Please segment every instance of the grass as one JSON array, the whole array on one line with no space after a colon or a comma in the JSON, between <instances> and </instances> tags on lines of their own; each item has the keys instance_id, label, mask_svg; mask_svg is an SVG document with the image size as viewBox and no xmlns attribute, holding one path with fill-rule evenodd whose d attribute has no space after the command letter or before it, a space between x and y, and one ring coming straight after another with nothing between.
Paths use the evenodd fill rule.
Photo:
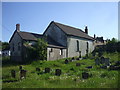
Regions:
<instances>
[{"instance_id":1,"label":"grass","mask_svg":"<svg viewBox=\"0 0 120 90\"><path fill-rule=\"evenodd\" d=\"M97 66L95 65L94 60L95 59L87 59L71 62L67 63L69 64L64 64L64 60L66 59L60 59L62 60L50 61L34 61L30 64L22 65L25 70L27 70L27 74L26 79L20 80L19 77L19 65L21 64L12 64L7 63L3 65L2 70L2 82L3 80L2 87L5 88L118 88L118 79L119 71L112 70L110 71L106 69L101 69ZM118 58L117 58L120 53L114 53L110 54L104 53L105 58L106 57L109 57L112 63L113 62L118 61ZM83 72L86 71L90 74L92 74L92 76L90 78L86 79L82 79L82 72ZM16 74L17 73L15 80L14 78L11 78L10 72L12 69L16 70ZM61 69L62 71L62 72L61 76L55 76L55 69ZM51 72L49 73L43 73L44 69L44 68L49 67L51 68ZM39 72L35 71L37 66L38 67L42 70ZM86 69L85 67L87 66L93 66L93 68L91 69ZM8 57L8 59L5 59L4 63L5 62L10 62ZM76 66L76 63L81 63L81 66ZM40 73L39 75L37 74Z\"/></svg>"}]
</instances>

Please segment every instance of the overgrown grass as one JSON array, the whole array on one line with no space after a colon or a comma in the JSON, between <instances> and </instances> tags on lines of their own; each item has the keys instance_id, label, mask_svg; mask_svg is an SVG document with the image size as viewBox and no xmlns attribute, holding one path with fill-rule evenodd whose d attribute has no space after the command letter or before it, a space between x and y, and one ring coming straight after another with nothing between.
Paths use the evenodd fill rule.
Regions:
<instances>
[{"instance_id":1,"label":"overgrown grass","mask_svg":"<svg viewBox=\"0 0 120 90\"><path fill-rule=\"evenodd\" d=\"M8 62L5 66L4 64L2 70L3 70L2 74L3 84L2 83L3 88L117 88L118 86L119 77L118 79L119 72L117 71L112 70L110 71L106 69L101 69L97 66L95 65L94 60L95 59L87 59L71 62L67 63L69 64L64 64L64 60L66 59L60 59L62 60L50 61L34 61L30 64L24 65L22 65L25 70L27 70L27 75L26 79L20 80L19 77L19 64L15 65L16 64L9 65ZM110 58L111 62L114 62L118 60L117 57L120 54L118 53L114 53L110 54L104 53L104 56ZM86 79L82 79L82 72L83 72L86 71L90 74L92 74L92 76L90 78ZM10 72L12 69L16 70L16 74L17 73L15 80L14 78L11 78ZM55 76L55 69L60 69L62 70L62 74L59 76ZM51 72L49 73L44 73L44 69L47 67L51 68ZM42 70L39 72L36 71L36 67L38 67ZM91 69L87 69L86 67L88 66L93 66L93 68ZM81 63L81 65L80 66L76 66L76 63ZM14 82L11 82L12 81Z\"/></svg>"}]
</instances>

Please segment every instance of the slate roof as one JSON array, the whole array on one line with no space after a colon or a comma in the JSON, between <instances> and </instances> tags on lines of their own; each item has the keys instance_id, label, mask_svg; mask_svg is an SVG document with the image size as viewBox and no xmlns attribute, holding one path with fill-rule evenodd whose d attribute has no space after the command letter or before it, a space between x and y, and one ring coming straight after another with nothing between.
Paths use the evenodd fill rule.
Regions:
<instances>
[{"instance_id":1,"label":"slate roof","mask_svg":"<svg viewBox=\"0 0 120 90\"><path fill-rule=\"evenodd\" d=\"M27 32L23 32L21 31L17 33L21 36L22 39L27 40L37 40L37 38L42 38L43 35L34 33Z\"/></svg>"},{"instance_id":2,"label":"slate roof","mask_svg":"<svg viewBox=\"0 0 120 90\"><path fill-rule=\"evenodd\" d=\"M62 32L64 32L68 35L77 36L78 37L85 38L90 40L94 40L94 38L90 36L80 29L76 28L66 25L56 22L52 21L62 30L64 31Z\"/></svg>"},{"instance_id":3,"label":"slate roof","mask_svg":"<svg viewBox=\"0 0 120 90\"><path fill-rule=\"evenodd\" d=\"M22 39L26 40L30 40L35 41L38 39L36 38L42 38L43 36L44 35L34 33L26 32L21 31L19 32L18 33ZM55 41L50 37L47 38L48 46L48 47L59 48L66 48L64 47Z\"/></svg>"}]
</instances>

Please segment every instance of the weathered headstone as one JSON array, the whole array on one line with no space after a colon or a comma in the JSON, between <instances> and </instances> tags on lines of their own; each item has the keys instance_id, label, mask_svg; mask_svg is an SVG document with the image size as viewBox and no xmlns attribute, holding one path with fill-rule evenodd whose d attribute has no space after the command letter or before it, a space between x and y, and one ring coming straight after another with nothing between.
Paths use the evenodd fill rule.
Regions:
<instances>
[{"instance_id":1,"label":"weathered headstone","mask_svg":"<svg viewBox=\"0 0 120 90\"><path fill-rule=\"evenodd\" d=\"M68 64L68 60L66 58L65 63L66 64Z\"/></svg>"},{"instance_id":2,"label":"weathered headstone","mask_svg":"<svg viewBox=\"0 0 120 90\"><path fill-rule=\"evenodd\" d=\"M36 71L40 71L40 68L36 68Z\"/></svg>"},{"instance_id":3,"label":"weathered headstone","mask_svg":"<svg viewBox=\"0 0 120 90\"><path fill-rule=\"evenodd\" d=\"M91 66L87 66L86 68L90 69L94 67Z\"/></svg>"},{"instance_id":4,"label":"weathered headstone","mask_svg":"<svg viewBox=\"0 0 120 90\"><path fill-rule=\"evenodd\" d=\"M83 72L82 74L82 78L85 79L86 79L90 76L89 75L87 72Z\"/></svg>"},{"instance_id":5,"label":"weathered headstone","mask_svg":"<svg viewBox=\"0 0 120 90\"><path fill-rule=\"evenodd\" d=\"M105 58L105 65L108 66L110 65L110 61L109 58Z\"/></svg>"},{"instance_id":6,"label":"weathered headstone","mask_svg":"<svg viewBox=\"0 0 120 90\"><path fill-rule=\"evenodd\" d=\"M120 66L118 66L110 65L109 70L120 70Z\"/></svg>"},{"instance_id":7,"label":"weathered headstone","mask_svg":"<svg viewBox=\"0 0 120 90\"><path fill-rule=\"evenodd\" d=\"M45 68L45 73L50 73L50 68Z\"/></svg>"},{"instance_id":8,"label":"weathered headstone","mask_svg":"<svg viewBox=\"0 0 120 90\"><path fill-rule=\"evenodd\" d=\"M95 60L95 64L98 65L100 64L100 62L99 58L96 58Z\"/></svg>"},{"instance_id":9,"label":"weathered headstone","mask_svg":"<svg viewBox=\"0 0 120 90\"><path fill-rule=\"evenodd\" d=\"M76 66L80 66L80 63L76 63Z\"/></svg>"},{"instance_id":10,"label":"weathered headstone","mask_svg":"<svg viewBox=\"0 0 120 90\"><path fill-rule=\"evenodd\" d=\"M16 71L15 70L11 70L11 75L14 79L16 76Z\"/></svg>"},{"instance_id":11,"label":"weathered headstone","mask_svg":"<svg viewBox=\"0 0 120 90\"><path fill-rule=\"evenodd\" d=\"M100 67L100 68L105 69L107 69L107 66L105 65L101 66Z\"/></svg>"},{"instance_id":12,"label":"weathered headstone","mask_svg":"<svg viewBox=\"0 0 120 90\"><path fill-rule=\"evenodd\" d=\"M103 64L105 63L105 58L103 57L100 58L100 63Z\"/></svg>"},{"instance_id":13,"label":"weathered headstone","mask_svg":"<svg viewBox=\"0 0 120 90\"><path fill-rule=\"evenodd\" d=\"M26 72L28 71L24 70L20 70L20 79L25 78L26 78Z\"/></svg>"},{"instance_id":14,"label":"weathered headstone","mask_svg":"<svg viewBox=\"0 0 120 90\"><path fill-rule=\"evenodd\" d=\"M74 59L76 58L72 57L72 61L76 60Z\"/></svg>"},{"instance_id":15,"label":"weathered headstone","mask_svg":"<svg viewBox=\"0 0 120 90\"><path fill-rule=\"evenodd\" d=\"M102 56L102 52L100 50L98 53L98 57L101 57Z\"/></svg>"},{"instance_id":16,"label":"weathered headstone","mask_svg":"<svg viewBox=\"0 0 120 90\"><path fill-rule=\"evenodd\" d=\"M22 66L19 66L19 70L22 70Z\"/></svg>"},{"instance_id":17,"label":"weathered headstone","mask_svg":"<svg viewBox=\"0 0 120 90\"><path fill-rule=\"evenodd\" d=\"M61 69L56 69L55 71L55 75L60 76L62 72L61 73Z\"/></svg>"},{"instance_id":18,"label":"weathered headstone","mask_svg":"<svg viewBox=\"0 0 120 90\"><path fill-rule=\"evenodd\" d=\"M116 61L115 64L115 66L119 66L120 65L120 61Z\"/></svg>"}]
</instances>

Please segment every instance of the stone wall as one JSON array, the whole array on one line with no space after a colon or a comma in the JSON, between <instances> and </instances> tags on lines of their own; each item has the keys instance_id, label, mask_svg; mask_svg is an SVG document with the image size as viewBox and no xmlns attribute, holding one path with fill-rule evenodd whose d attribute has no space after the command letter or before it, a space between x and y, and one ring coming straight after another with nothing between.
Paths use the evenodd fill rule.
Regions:
<instances>
[{"instance_id":1,"label":"stone wall","mask_svg":"<svg viewBox=\"0 0 120 90\"><path fill-rule=\"evenodd\" d=\"M11 60L18 61L22 61L22 57L21 52L22 54L22 47L21 49L22 45L22 40L20 36L19 36L17 32L15 32L14 36L11 41L10 44L10 49L11 55L10 53L11 57ZM14 49L14 50L13 51L13 49Z\"/></svg>"},{"instance_id":2,"label":"stone wall","mask_svg":"<svg viewBox=\"0 0 120 90\"><path fill-rule=\"evenodd\" d=\"M61 59L66 57L66 49L55 48L49 47L47 49L47 60L49 61L50 60L54 60Z\"/></svg>"},{"instance_id":3,"label":"stone wall","mask_svg":"<svg viewBox=\"0 0 120 90\"><path fill-rule=\"evenodd\" d=\"M88 53L92 52L94 49L94 44L92 40L89 40L77 37L71 36L69 36L68 39L68 49L67 47L68 51L68 57L70 57L79 56L80 54L80 52L79 51L81 51L81 56L85 56L86 55L87 45L87 41L88 43ZM78 52L77 49L77 40L79 43L79 50Z\"/></svg>"}]
</instances>

